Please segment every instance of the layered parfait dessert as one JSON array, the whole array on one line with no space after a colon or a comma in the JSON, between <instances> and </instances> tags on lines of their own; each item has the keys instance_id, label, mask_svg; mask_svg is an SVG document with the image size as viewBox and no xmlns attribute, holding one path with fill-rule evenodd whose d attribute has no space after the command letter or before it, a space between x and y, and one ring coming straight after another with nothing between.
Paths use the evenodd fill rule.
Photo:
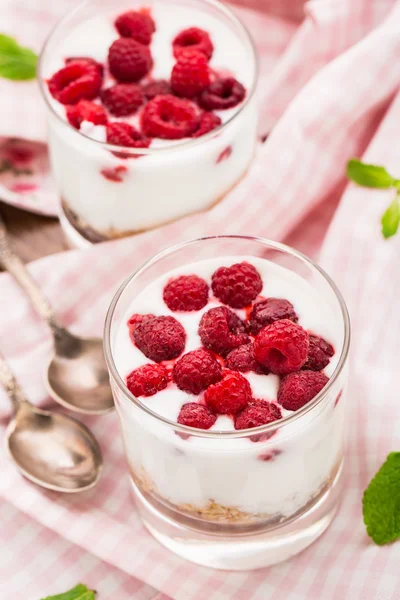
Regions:
<instances>
[{"instance_id":1,"label":"layered parfait dessert","mask_svg":"<svg viewBox=\"0 0 400 600\"><path fill-rule=\"evenodd\" d=\"M108 317L106 351L112 374L111 381L119 414L135 497L145 523L158 539L177 552L203 564L228 568L252 568L279 561L307 546L328 526L336 509L343 456L345 361L346 312L323 274L301 256L280 245L274 245L272 255L260 240L248 242L246 238L212 238L193 242L153 260L127 283L117 295ZM229 250L234 242L236 254L219 254L220 245ZM237 561L228 547L234 542ZM270 543L256 536L271 535ZM211 539L208 558L204 551Z\"/></svg>"},{"instance_id":2,"label":"layered parfait dessert","mask_svg":"<svg viewBox=\"0 0 400 600\"><path fill-rule=\"evenodd\" d=\"M253 156L256 137L256 113L253 97L256 75L256 63L252 43L245 29L229 10L215 2L155 0L145 5L134 2L119 2L117 8L99 0L85 3L59 24L43 51L40 70L42 89L49 108L49 143L52 162L62 201L63 221L87 240L94 242L121 236L155 227L193 212L206 209L222 198L244 174Z\"/></svg>"}]
</instances>

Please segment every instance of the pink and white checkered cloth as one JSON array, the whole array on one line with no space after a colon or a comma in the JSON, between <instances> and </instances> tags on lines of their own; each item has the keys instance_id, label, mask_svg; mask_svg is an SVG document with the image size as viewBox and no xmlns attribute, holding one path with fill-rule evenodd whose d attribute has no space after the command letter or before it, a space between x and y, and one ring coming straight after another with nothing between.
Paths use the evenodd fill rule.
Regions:
<instances>
[{"instance_id":1,"label":"pink and white checkered cloth","mask_svg":"<svg viewBox=\"0 0 400 600\"><path fill-rule=\"evenodd\" d=\"M339 514L323 537L300 555L283 564L253 572L219 572L188 563L165 550L143 529L131 502L116 415L85 419L97 436L104 452L105 474L96 489L73 498L44 491L25 481L2 454L0 477L0 596L1 600L34 600L71 586L80 579L99 590L99 599L205 600L400 600L399 544L379 548L368 541L362 521L361 500L363 490L390 450L399 449L398 404L395 374L398 367L400 318L397 300L400 296L400 236L384 241L380 234L379 217L389 201L388 193L346 185L345 164L349 156L362 156L370 162L383 163L399 177L400 151L396 133L400 133L400 0L312 0L305 7L306 16L302 23L245 11L263 54L267 57L270 39L275 47L275 69L263 69L261 93L263 125L275 127L259 151L246 179L207 214L188 217L160 229L120 241L42 259L31 266L32 274L57 308L62 323L83 334L101 334L106 308L120 280L147 258L167 245L202 235L220 233L259 235L288 242L315 257L337 282L347 300L353 324L353 345L349 400L349 439L344 497ZM40 375L50 350L50 336L8 274L0 275L0 344L30 398L39 404L47 402ZM11 413L4 394L0 395L0 425L3 429ZM42 18L39 9L32 9L30 28ZM20 8L28 2L12 1ZM260 31L260 22L269 25ZM57 3L49 2L46 11Z\"/></svg>"}]
</instances>

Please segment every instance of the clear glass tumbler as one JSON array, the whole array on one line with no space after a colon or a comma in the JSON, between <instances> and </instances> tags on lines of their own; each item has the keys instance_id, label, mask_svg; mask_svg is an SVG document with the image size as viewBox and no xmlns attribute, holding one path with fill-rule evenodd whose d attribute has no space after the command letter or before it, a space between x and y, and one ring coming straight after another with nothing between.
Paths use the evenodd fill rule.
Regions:
<instances>
[{"instance_id":1,"label":"clear glass tumbler","mask_svg":"<svg viewBox=\"0 0 400 600\"><path fill-rule=\"evenodd\" d=\"M189 214L207 209L217 202L243 177L254 155L257 132L257 114L255 98L257 75L257 60L255 48L248 31L230 9L216 0L118 0L112 4L107 0L86 0L59 22L51 34L42 52L39 67L39 84L47 107L48 139L52 166L61 199L61 223L72 245L82 247L92 243L120 237L137 232L151 229ZM223 124L202 137L154 144L147 148L122 148L86 136L67 122L62 107L50 95L46 81L62 65L54 62L57 55L64 56L63 49L69 38L87 21L102 15L109 15L111 21L125 11L145 6L155 10L159 4L179 8L183 11L195 10L222 23L237 46L232 48L233 55L245 65L248 82L246 98L237 110L223 111ZM79 39L75 55L90 55L84 39ZM182 28L178 20L175 27L178 33ZM165 52L172 52L168 45Z\"/></svg>"},{"instance_id":2,"label":"clear glass tumbler","mask_svg":"<svg viewBox=\"0 0 400 600\"><path fill-rule=\"evenodd\" d=\"M259 238L222 236L196 240L167 249L154 257L125 281L116 294L109 309L105 326L105 353L125 447L135 502L145 526L166 547L189 560L210 567L237 570L258 568L279 562L301 551L319 537L332 521L338 506L341 491L345 436L346 381L350 332L348 313L340 292L326 273L308 258L287 246ZM157 414L130 393L118 372L114 361L116 333L134 298L144 287L171 269L220 256L261 257L292 271L308 282L324 300L336 333L338 358L337 365L326 386L313 400L286 418L257 428L238 431L196 430L169 420Z\"/></svg>"}]
</instances>

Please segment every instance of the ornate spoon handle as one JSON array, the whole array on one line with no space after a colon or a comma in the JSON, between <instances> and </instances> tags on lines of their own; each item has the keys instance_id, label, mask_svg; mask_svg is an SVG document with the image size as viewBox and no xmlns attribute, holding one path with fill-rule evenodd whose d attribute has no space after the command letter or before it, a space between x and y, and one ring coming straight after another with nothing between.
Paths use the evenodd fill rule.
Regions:
<instances>
[{"instance_id":1,"label":"ornate spoon handle","mask_svg":"<svg viewBox=\"0 0 400 600\"><path fill-rule=\"evenodd\" d=\"M54 313L47 299L43 294L19 257L15 254L9 241L5 225L0 213L0 263L15 279L22 289L26 292L38 314L45 320L55 333L60 328L58 324Z\"/></svg>"},{"instance_id":2,"label":"ornate spoon handle","mask_svg":"<svg viewBox=\"0 0 400 600\"><path fill-rule=\"evenodd\" d=\"M28 402L22 390L19 386L14 375L0 350L0 382L3 386L13 404L14 412L16 412L21 404Z\"/></svg>"}]
</instances>

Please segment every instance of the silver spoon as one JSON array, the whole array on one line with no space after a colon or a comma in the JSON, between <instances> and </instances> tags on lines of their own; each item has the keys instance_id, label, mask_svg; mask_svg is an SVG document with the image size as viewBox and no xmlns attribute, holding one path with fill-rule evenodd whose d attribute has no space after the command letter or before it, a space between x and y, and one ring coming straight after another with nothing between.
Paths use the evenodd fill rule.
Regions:
<instances>
[{"instance_id":1,"label":"silver spoon","mask_svg":"<svg viewBox=\"0 0 400 600\"><path fill-rule=\"evenodd\" d=\"M37 312L47 323L52 331L54 342L54 354L49 363L45 376L45 383L48 393L58 402L65 407L78 412L89 414L102 414L111 410L114 406L107 368L104 357L102 340L98 338L83 338L75 336L58 324L54 313L48 301L44 296L20 259L14 252L8 240L5 225L0 214L0 263L15 279L28 296Z\"/></svg>"},{"instance_id":2,"label":"silver spoon","mask_svg":"<svg viewBox=\"0 0 400 600\"><path fill-rule=\"evenodd\" d=\"M39 409L29 403L4 358L0 352L0 380L9 396L14 408L14 417L7 427L6 434L6 443L8 453L23 475L40 486L60 492L78 492L91 488L97 483L102 465L102 457L100 447L91 432L81 423L71 417Z\"/></svg>"}]
</instances>

